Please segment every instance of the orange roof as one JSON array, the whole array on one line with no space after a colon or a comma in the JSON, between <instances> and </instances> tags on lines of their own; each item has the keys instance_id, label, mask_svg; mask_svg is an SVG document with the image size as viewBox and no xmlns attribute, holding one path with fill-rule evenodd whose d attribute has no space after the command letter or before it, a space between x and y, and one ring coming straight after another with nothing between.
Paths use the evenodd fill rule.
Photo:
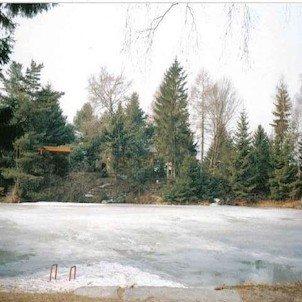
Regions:
<instances>
[{"instance_id":1,"label":"orange roof","mask_svg":"<svg viewBox=\"0 0 302 302\"><path fill-rule=\"evenodd\" d=\"M60 153L69 154L71 152L71 148L66 146L44 146L39 149L40 153L43 153L43 151L47 151L53 153Z\"/></svg>"}]
</instances>

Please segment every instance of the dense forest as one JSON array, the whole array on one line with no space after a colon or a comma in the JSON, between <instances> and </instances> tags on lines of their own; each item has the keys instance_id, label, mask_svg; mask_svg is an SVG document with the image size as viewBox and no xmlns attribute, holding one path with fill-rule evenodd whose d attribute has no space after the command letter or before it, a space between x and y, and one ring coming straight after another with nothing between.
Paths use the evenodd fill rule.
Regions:
<instances>
[{"instance_id":1,"label":"dense forest","mask_svg":"<svg viewBox=\"0 0 302 302\"><path fill-rule=\"evenodd\" d=\"M33 62L26 68L13 61L1 79L2 85L0 100L0 168L0 193L11 201L38 200L89 201L87 194L95 180L103 180L101 187L106 188L106 179L110 179L111 186L115 187L115 195L107 193L93 200L97 202L115 197L117 201L124 201L128 198L119 198L119 194L139 196L145 192L155 192L163 201L177 203L195 203L216 198L232 203L239 200L251 201L267 199L280 200L297 199L301 198L301 169L302 147L299 130L299 114L290 97L284 79L277 83L273 108L272 134L268 134L260 124L253 132L249 126L248 114L245 110L238 112L240 101L230 80L224 79L214 81L206 71L202 71L191 86L186 81L186 73L176 58L164 75L160 87L155 93L152 112L147 116L141 108L138 93L130 91L129 81L121 74L115 75L102 68L99 73L88 78L89 99L77 113L72 126L68 123L60 107L60 98L63 93L55 90L50 84L42 85L41 80L44 65ZM40 153L42 146L69 146L72 153L66 154L47 152ZM232 132L230 126L236 117L236 128ZM83 181L75 175L84 175ZM193 124L198 126L193 134ZM205 148L205 142L209 142L209 147Z\"/></svg>"}]
</instances>

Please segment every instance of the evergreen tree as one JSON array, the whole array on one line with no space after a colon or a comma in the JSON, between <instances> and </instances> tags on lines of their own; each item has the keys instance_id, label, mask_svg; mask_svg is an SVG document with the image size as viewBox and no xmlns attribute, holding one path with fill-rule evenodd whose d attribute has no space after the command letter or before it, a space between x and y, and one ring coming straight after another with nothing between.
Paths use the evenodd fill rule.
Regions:
<instances>
[{"instance_id":1,"label":"evergreen tree","mask_svg":"<svg viewBox=\"0 0 302 302\"><path fill-rule=\"evenodd\" d=\"M6 107L0 107L0 131L1 135L0 146L0 157L2 152L9 151L13 150L13 143L15 139L20 131L20 130L17 124L13 125L12 123L13 115L13 111L12 107L4 106Z\"/></svg>"},{"instance_id":2,"label":"evergreen tree","mask_svg":"<svg viewBox=\"0 0 302 302\"><path fill-rule=\"evenodd\" d=\"M128 134L128 144L130 153L129 160L129 179L131 184L132 190L140 194L140 192L144 190L146 183L151 180L152 176L152 168L149 161L149 149L152 137L152 133L146 122L146 117L143 111L140 107L139 102L139 97L137 93L133 93L131 96L128 104L125 111L126 115L125 123Z\"/></svg>"},{"instance_id":3,"label":"evergreen tree","mask_svg":"<svg viewBox=\"0 0 302 302\"><path fill-rule=\"evenodd\" d=\"M125 125L128 133L129 139L128 145L131 153L131 157L138 163L139 161L142 165L146 164L140 162L145 162L149 154L149 148L152 137L152 131L146 122L146 117L143 111L140 107L139 102L139 97L137 93L133 93L125 110Z\"/></svg>"},{"instance_id":4,"label":"evergreen tree","mask_svg":"<svg viewBox=\"0 0 302 302\"><path fill-rule=\"evenodd\" d=\"M4 92L1 96L1 103L3 107L10 107L13 111L13 116L11 120L11 125L18 125L19 129L22 129L22 133L29 130L29 126L30 114L34 108L31 103L31 99L29 95L26 90L25 78L22 71L23 67L20 63L12 62L9 67L7 71L7 76L2 76L3 92Z\"/></svg>"},{"instance_id":5,"label":"evergreen tree","mask_svg":"<svg viewBox=\"0 0 302 302\"><path fill-rule=\"evenodd\" d=\"M100 135L103 128L101 120L94 113L94 111L90 103L85 103L80 110L78 110L74 119L73 122L76 130L80 132L81 135L83 140L88 142L94 138Z\"/></svg>"},{"instance_id":6,"label":"evergreen tree","mask_svg":"<svg viewBox=\"0 0 302 302\"><path fill-rule=\"evenodd\" d=\"M135 91L131 96L127 105L126 108L125 112L127 117L126 122L129 126L131 129L131 127L136 129L134 130L139 130L140 127L144 127L145 125L145 116L143 111L140 107L139 100L139 96Z\"/></svg>"},{"instance_id":7,"label":"evergreen tree","mask_svg":"<svg viewBox=\"0 0 302 302\"><path fill-rule=\"evenodd\" d=\"M200 165L198 161L195 157L191 156L186 156L180 168L179 176L177 178L174 184L166 188L164 198L168 201L180 203L195 202L202 196L201 173Z\"/></svg>"},{"instance_id":8,"label":"evergreen tree","mask_svg":"<svg viewBox=\"0 0 302 302\"><path fill-rule=\"evenodd\" d=\"M285 84L282 80L277 88L277 93L275 97L275 109L273 112L274 119L272 125L274 132L274 140L276 148L281 150L286 139L290 124L291 107L291 101Z\"/></svg>"},{"instance_id":9,"label":"evergreen tree","mask_svg":"<svg viewBox=\"0 0 302 302\"><path fill-rule=\"evenodd\" d=\"M273 147L272 160L273 169L272 174L270 180L270 184L271 198L278 200L285 200L290 198L294 199L298 197L298 190L297 186L298 176L298 168L297 163L295 159L294 152L294 147L293 143L289 137L283 143L282 149L279 149L274 141Z\"/></svg>"},{"instance_id":10,"label":"evergreen tree","mask_svg":"<svg viewBox=\"0 0 302 302\"><path fill-rule=\"evenodd\" d=\"M12 159L1 174L7 178L15 180L15 188L14 192L17 200L22 196L28 196L29 192L39 189L49 175L56 173L62 175L68 171L67 166L68 162L66 158L62 158L58 160L57 156L46 158L38 155L37 149L46 144L64 144L73 141L73 130L70 126L66 125L66 121L59 106L59 99L62 94L52 90L50 86L43 88L40 83L40 73L43 66L32 61L31 65L26 71L26 75L23 74L23 65L13 62L8 70L7 75L2 78L2 82L4 87L4 92L0 99L0 103L11 110L10 127L18 130L14 138L13 145L14 151L11 155ZM62 169L62 166L66 168L64 172Z\"/></svg>"},{"instance_id":11,"label":"evergreen tree","mask_svg":"<svg viewBox=\"0 0 302 302\"><path fill-rule=\"evenodd\" d=\"M35 113L33 116L33 130L39 137L38 143L44 145L61 145L71 143L74 139L74 134L73 127L67 123L66 119L60 106L59 101L61 97L64 93L60 92L54 91L50 85L46 85L48 86L41 88L39 92L37 92L37 97Z\"/></svg>"},{"instance_id":12,"label":"evergreen tree","mask_svg":"<svg viewBox=\"0 0 302 302\"><path fill-rule=\"evenodd\" d=\"M296 190L296 196L297 198L301 198L302 194L302 142L300 137L300 140L298 142L298 171L297 175Z\"/></svg>"},{"instance_id":13,"label":"evergreen tree","mask_svg":"<svg viewBox=\"0 0 302 302\"><path fill-rule=\"evenodd\" d=\"M150 130L146 123L145 115L139 104L139 98L137 93L133 93L125 109L122 106L120 102L116 113L114 113L110 122L110 126L107 127L103 137L103 144L101 148L102 158L107 164L110 172L127 180L133 192L139 194L143 190L146 183L148 181L152 178L152 170L149 161L149 148L151 139Z\"/></svg>"},{"instance_id":14,"label":"evergreen tree","mask_svg":"<svg viewBox=\"0 0 302 302\"><path fill-rule=\"evenodd\" d=\"M77 143L74 147L70 157L71 170L76 171L88 172L99 171L101 168L101 175L107 176L107 171L105 167L103 162L100 162L100 150L102 133L104 130L104 126L101 119L99 119L97 115L94 114L93 108L89 102L83 105L81 109L77 111L73 123L76 131Z\"/></svg>"},{"instance_id":15,"label":"evergreen tree","mask_svg":"<svg viewBox=\"0 0 302 302\"><path fill-rule=\"evenodd\" d=\"M251 199L254 186L254 177L252 168L251 145L251 137L249 131L248 121L246 111L241 112L239 120L237 124L237 128L234 139L235 145L235 152L233 162L233 171L231 180L232 184L232 189L236 199Z\"/></svg>"},{"instance_id":16,"label":"evergreen tree","mask_svg":"<svg viewBox=\"0 0 302 302\"><path fill-rule=\"evenodd\" d=\"M41 86L41 72L44 67L43 64L38 64L33 60L32 59L30 66L26 70L24 82L25 82L25 87L26 91L30 94L32 98L36 97L37 92L40 90Z\"/></svg>"},{"instance_id":17,"label":"evergreen tree","mask_svg":"<svg viewBox=\"0 0 302 302\"><path fill-rule=\"evenodd\" d=\"M255 196L258 198L267 198L269 195L269 176L271 172L270 153L270 142L268 137L265 131L260 124L254 134L252 144L252 162L254 174L254 182L255 186L253 191Z\"/></svg>"},{"instance_id":18,"label":"evergreen tree","mask_svg":"<svg viewBox=\"0 0 302 302\"><path fill-rule=\"evenodd\" d=\"M13 38L14 31L17 25L15 19L18 17L22 17L31 18L35 16L39 13L48 10L52 6L56 4L38 3L0 3L0 25L2 33L0 40L0 47L1 51L0 56L0 69L1 71L1 66L9 62L9 57L12 52L14 39Z\"/></svg>"},{"instance_id":19,"label":"evergreen tree","mask_svg":"<svg viewBox=\"0 0 302 302\"><path fill-rule=\"evenodd\" d=\"M160 156L167 164L167 178L175 179L178 174L182 162L186 156L195 154L195 146L193 142L192 134L189 128L189 116L187 108L187 102L186 75L176 58L172 65L168 70L165 75L154 104L154 117L156 128L155 145Z\"/></svg>"},{"instance_id":20,"label":"evergreen tree","mask_svg":"<svg viewBox=\"0 0 302 302\"><path fill-rule=\"evenodd\" d=\"M283 81L277 87L277 91L275 103L275 110L272 112L275 118L272 124L274 131L274 138L272 150L272 163L273 169L270 181L271 198L278 200L282 200L296 197L297 187L296 189L298 170L297 163L295 159L295 147L294 136L290 128L290 117L291 103L286 86Z\"/></svg>"},{"instance_id":21,"label":"evergreen tree","mask_svg":"<svg viewBox=\"0 0 302 302\"><path fill-rule=\"evenodd\" d=\"M103 161L106 162L109 172L114 174L115 178L126 175L127 165L127 159L129 154L128 149L128 134L126 130L125 123L125 115L124 110L121 103L119 103L117 111L113 114L109 122L110 123L105 130L102 136L102 141L103 143L101 152Z\"/></svg>"}]
</instances>

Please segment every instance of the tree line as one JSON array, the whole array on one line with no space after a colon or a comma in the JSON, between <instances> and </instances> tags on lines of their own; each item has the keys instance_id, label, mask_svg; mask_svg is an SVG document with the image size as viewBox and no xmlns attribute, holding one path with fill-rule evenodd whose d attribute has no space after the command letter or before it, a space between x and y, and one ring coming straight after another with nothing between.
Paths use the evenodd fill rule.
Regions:
<instances>
[{"instance_id":1,"label":"tree line","mask_svg":"<svg viewBox=\"0 0 302 302\"><path fill-rule=\"evenodd\" d=\"M0 159L1 163L0 186L6 190L9 186L13 186L13 194L17 199L24 198L32 199L42 190L55 184L71 172L93 172L100 177L111 177L117 181L123 181L132 193L139 195L154 188L154 183L159 188L164 200L178 203L195 202L217 198L232 202L238 200L251 201L270 198L277 200L296 199L301 197L301 170L302 148L299 130L299 114L290 98L284 79L276 86L272 126L272 135L268 135L260 124L254 132L250 130L247 112L243 110L239 115L235 131L231 131L230 124L235 117L240 104L240 100L230 80L225 78L216 81L204 70L198 75L189 92L185 71L176 58L164 75L159 88L155 94L151 114L147 116L140 106L139 94L131 91L131 84L122 74L116 75L111 73L105 68L101 68L98 74L91 76L88 81L89 99L76 114L73 125L68 124L59 105L59 100L63 93L54 90L50 84L42 85L40 77L44 66L33 61L25 71L21 64L12 62L8 70L1 80L3 88L0 97ZM41 146L69 144L72 148L70 156L49 154L40 155L37 151ZM192 120L198 126L199 142L192 130ZM205 142L209 142L209 148L205 147ZM201 148L198 156L197 148Z\"/></svg>"}]
</instances>

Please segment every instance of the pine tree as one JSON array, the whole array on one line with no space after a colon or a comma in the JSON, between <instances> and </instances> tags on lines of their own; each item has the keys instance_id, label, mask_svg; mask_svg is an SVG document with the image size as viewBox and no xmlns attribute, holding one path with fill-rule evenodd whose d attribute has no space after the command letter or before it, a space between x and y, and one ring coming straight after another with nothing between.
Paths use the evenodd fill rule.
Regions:
<instances>
[{"instance_id":1,"label":"pine tree","mask_svg":"<svg viewBox=\"0 0 302 302\"><path fill-rule=\"evenodd\" d=\"M265 131L260 124L254 134L252 144L252 162L254 174L254 182L255 186L253 191L255 196L258 198L267 198L269 195L269 176L271 172L270 151L270 142L268 137Z\"/></svg>"},{"instance_id":2,"label":"pine tree","mask_svg":"<svg viewBox=\"0 0 302 302\"><path fill-rule=\"evenodd\" d=\"M234 193L236 199L248 199L248 200L252 198L252 192L254 188L253 172L252 168L251 145L251 137L249 131L248 121L246 111L241 112L239 120L237 124L237 130L235 133L234 142L235 140L235 151L233 163L232 184L232 189Z\"/></svg>"},{"instance_id":3,"label":"pine tree","mask_svg":"<svg viewBox=\"0 0 302 302\"><path fill-rule=\"evenodd\" d=\"M155 142L158 153L162 159L167 163L167 178L174 180L178 174L180 166L186 155L195 154L195 146L193 142L192 134L189 128L189 116L187 108L187 102L186 75L176 58L173 63L166 73L163 80L154 104L154 117L156 128L156 133Z\"/></svg>"}]
</instances>

